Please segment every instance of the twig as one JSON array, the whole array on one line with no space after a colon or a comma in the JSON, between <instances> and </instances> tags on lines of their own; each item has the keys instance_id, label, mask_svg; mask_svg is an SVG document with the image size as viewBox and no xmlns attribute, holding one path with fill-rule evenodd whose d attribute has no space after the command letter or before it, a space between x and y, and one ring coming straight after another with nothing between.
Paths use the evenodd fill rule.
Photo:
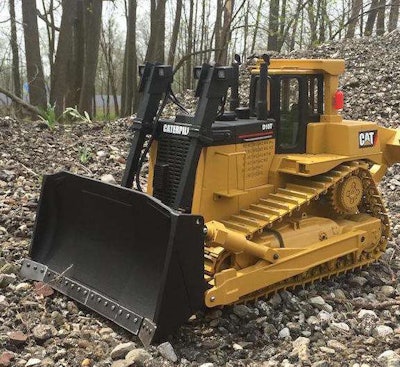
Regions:
<instances>
[{"instance_id":1,"label":"twig","mask_svg":"<svg viewBox=\"0 0 400 367\"><path fill-rule=\"evenodd\" d=\"M326 297L326 300L334 302L340 304L351 304L353 307L358 308L377 310L380 310L388 308L392 306L400 306L400 300L396 299L382 302L369 302L362 300L358 300L342 299L331 297Z\"/></svg>"},{"instance_id":2,"label":"twig","mask_svg":"<svg viewBox=\"0 0 400 367\"><path fill-rule=\"evenodd\" d=\"M33 170L26 166L22 163L19 161L17 161L25 170L37 177L40 177L40 175L33 171Z\"/></svg>"}]
</instances>

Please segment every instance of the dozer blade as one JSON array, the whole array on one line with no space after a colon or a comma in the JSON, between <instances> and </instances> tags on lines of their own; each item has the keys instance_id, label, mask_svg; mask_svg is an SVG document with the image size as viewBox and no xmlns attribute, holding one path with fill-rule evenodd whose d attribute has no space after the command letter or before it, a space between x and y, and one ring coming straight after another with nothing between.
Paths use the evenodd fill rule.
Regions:
<instances>
[{"instance_id":1,"label":"dozer blade","mask_svg":"<svg viewBox=\"0 0 400 367\"><path fill-rule=\"evenodd\" d=\"M24 260L21 272L24 277L34 280L46 282L59 291L116 323L139 337L145 346L155 338L163 338L175 330L195 312L203 307L205 289L203 255L204 225L202 216L177 213L147 194L67 173L62 172L44 178L30 254L31 260Z\"/></svg>"}]
</instances>

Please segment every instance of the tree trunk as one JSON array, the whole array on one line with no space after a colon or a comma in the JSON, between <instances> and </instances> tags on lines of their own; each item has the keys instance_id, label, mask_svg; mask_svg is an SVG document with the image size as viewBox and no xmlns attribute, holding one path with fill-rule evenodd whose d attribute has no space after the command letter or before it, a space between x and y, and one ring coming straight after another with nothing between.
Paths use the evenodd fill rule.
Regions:
<instances>
[{"instance_id":1,"label":"tree trunk","mask_svg":"<svg viewBox=\"0 0 400 367\"><path fill-rule=\"evenodd\" d=\"M371 3L365 28L365 33L364 31L365 36L371 36L375 22L377 14L378 8L378 1L380 0L372 0Z\"/></svg>"},{"instance_id":2,"label":"tree trunk","mask_svg":"<svg viewBox=\"0 0 400 367\"><path fill-rule=\"evenodd\" d=\"M85 52L85 38L84 9L84 0L77 0L76 16L73 24L72 49L72 55L70 64L68 68L68 72L70 76L68 86L68 92L66 98L66 106L75 107L79 105L82 83L83 85L83 76Z\"/></svg>"},{"instance_id":3,"label":"tree trunk","mask_svg":"<svg viewBox=\"0 0 400 367\"><path fill-rule=\"evenodd\" d=\"M386 1L384 0L380 0L379 3L379 7L377 17L377 23L376 32L378 36L380 36L384 34L385 30L385 19Z\"/></svg>"},{"instance_id":4,"label":"tree trunk","mask_svg":"<svg viewBox=\"0 0 400 367\"><path fill-rule=\"evenodd\" d=\"M187 32L188 36L186 52L187 56L188 55L192 53L193 45L193 18L194 4L194 0L190 0L189 17L189 21L188 28ZM186 72L184 84L186 90L191 88L192 76L192 57L189 57L186 64Z\"/></svg>"},{"instance_id":5,"label":"tree trunk","mask_svg":"<svg viewBox=\"0 0 400 367\"><path fill-rule=\"evenodd\" d=\"M68 93L69 87L68 87L70 79L73 78L70 68L71 67L72 55L71 51L73 43L74 27L74 21L77 11L77 0L63 0L62 5L62 16L57 49L53 69L53 73L51 83L50 103L55 106L55 111L57 116L61 115L67 106L66 99Z\"/></svg>"},{"instance_id":6,"label":"tree trunk","mask_svg":"<svg viewBox=\"0 0 400 367\"><path fill-rule=\"evenodd\" d=\"M12 53L12 71L13 79L14 93L17 97L21 98L22 94L21 89L21 82L19 68L19 59L18 44L16 27L15 4L15 0L9 0L9 6L11 26L11 37L10 41Z\"/></svg>"},{"instance_id":7,"label":"tree trunk","mask_svg":"<svg viewBox=\"0 0 400 367\"><path fill-rule=\"evenodd\" d=\"M145 60L151 62L164 62L165 40L165 8L166 0L151 0L151 26L150 37L146 54Z\"/></svg>"},{"instance_id":8,"label":"tree trunk","mask_svg":"<svg viewBox=\"0 0 400 367\"><path fill-rule=\"evenodd\" d=\"M223 9L223 22L221 32L220 42L220 46L221 50L216 52L218 55L216 59L216 62L223 65L227 64L227 58L228 48L229 42L231 38L231 25L233 14L234 4L234 0L226 0Z\"/></svg>"},{"instance_id":9,"label":"tree trunk","mask_svg":"<svg viewBox=\"0 0 400 367\"><path fill-rule=\"evenodd\" d=\"M359 16L360 11L362 7L362 0L353 0L352 3L351 13L349 22L345 38L354 38L355 34L355 30L358 22Z\"/></svg>"},{"instance_id":10,"label":"tree trunk","mask_svg":"<svg viewBox=\"0 0 400 367\"><path fill-rule=\"evenodd\" d=\"M175 55L178 37L180 26L182 7L182 0L177 0L176 12L175 17L172 34L171 39L170 47L168 57L168 65L173 65L175 60Z\"/></svg>"},{"instance_id":11,"label":"tree trunk","mask_svg":"<svg viewBox=\"0 0 400 367\"><path fill-rule=\"evenodd\" d=\"M47 106L47 100L43 69L40 52L39 36L37 20L37 15L36 0L24 0L22 3L22 10L24 29L25 47L26 57L27 75L29 87L29 97L31 105L38 106L45 109Z\"/></svg>"},{"instance_id":12,"label":"tree trunk","mask_svg":"<svg viewBox=\"0 0 400 367\"><path fill-rule=\"evenodd\" d=\"M268 38L267 49L273 51L277 51L278 49L278 43L279 21L279 0L271 0L270 3L269 24L268 27Z\"/></svg>"},{"instance_id":13,"label":"tree trunk","mask_svg":"<svg viewBox=\"0 0 400 367\"><path fill-rule=\"evenodd\" d=\"M137 4L136 0L129 0L128 8L127 27L127 31L125 47L124 61L122 81L121 112L121 116L130 116L134 111L137 103L137 65L136 42L136 14Z\"/></svg>"},{"instance_id":14,"label":"tree trunk","mask_svg":"<svg viewBox=\"0 0 400 367\"><path fill-rule=\"evenodd\" d=\"M261 12L263 1L264 0L260 0L257 8L256 19L252 41L250 52L250 56L254 54L257 37L258 33L259 25L261 17Z\"/></svg>"},{"instance_id":15,"label":"tree trunk","mask_svg":"<svg viewBox=\"0 0 400 367\"><path fill-rule=\"evenodd\" d=\"M99 46L102 21L101 14L102 16L102 0L85 0L84 22L85 26L85 50L83 70L83 78L79 104L79 110L82 114L85 110L92 118L93 114L93 108L92 99L93 101L96 73L97 67Z\"/></svg>"},{"instance_id":16,"label":"tree trunk","mask_svg":"<svg viewBox=\"0 0 400 367\"><path fill-rule=\"evenodd\" d=\"M46 1L42 0L42 6L44 10L44 17L46 24L46 28L48 40L48 56L50 71L50 80L52 79L53 69L54 64L55 42L55 35L54 12L54 4L53 0L50 0L48 8L46 6Z\"/></svg>"},{"instance_id":17,"label":"tree trunk","mask_svg":"<svg viewBox=\"0 0 400 367\"><path fill-rule=\"evenodd\" d=\"M310 27L310 40L311 45L315 45L317 41L317 27L315 13L314 1L312 0L310 0L307 9Z\"/></svg>"},{"instance_id":18,"label":"tree trunk","mask_svg":"<svg viewBox=\"0 0 400 367\"><path fill-rule=\"evenodd\" d=\"M217 0L216 18L214 27L215 47L216 50L220 49L222 45L221 37L222 29L222 23L223 5L223 1L225 0ZM218 57L218 51L216 51L215 54L215 61Z\"/></svg>"},{"instance_id":19,"label":"tree trunk","mask_svg":"<svg viewBox=\"0 0 400 367\"><path fill-rule=\"evenodd\" d=\"M392 0L391 3L389 18L388 29L389 32L391 32L398 28L397 27L397 26L399 18L399 14L400 0Z\"/></svg>"}]
</instances>

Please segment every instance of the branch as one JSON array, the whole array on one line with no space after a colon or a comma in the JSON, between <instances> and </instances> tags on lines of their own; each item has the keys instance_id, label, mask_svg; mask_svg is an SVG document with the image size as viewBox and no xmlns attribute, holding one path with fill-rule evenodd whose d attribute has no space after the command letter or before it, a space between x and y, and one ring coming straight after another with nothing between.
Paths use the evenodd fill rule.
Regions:
<instances>
[{"instance_id":1,"label":"branch","mask_svg":"<svg viewBox=\"0 0 400 367\"><path fill-rule=\"evenodd\" d=\"M54 30L59 32L60 30L60 28L56 26L48 20L46 16L42 14L41 14L39 10L37 10L37 16L46 23L49 27L54 29Z\"/></svg>"},{"instance_id":2,"label":"branch","mask_svg":"<svg viewBox=\"0 0 400 367\"><path fill-rule=\"evenodd\" d=\"M41 111L36 107L26 102L9 91L5 89L0 86L0 93L3 93L13 101L18 104L25 108L27 110L36 115L38 115L44 117L45 117Z\"/></svg>"},{"instance_id":3,"label":"branch","mask_svg":"<svg viewBox=\"0 0 400 367\"><path fill-rule=\"evenodd\" d=\"M181 68L185 61L186 61L192 57L193 56L204 53L218 51L222 49L220 48L211 48L213 49L209 49L198 51L197 51L187 54L181 58L174 69L173 74L174 74Z\"/></svg>"}]
</instances>

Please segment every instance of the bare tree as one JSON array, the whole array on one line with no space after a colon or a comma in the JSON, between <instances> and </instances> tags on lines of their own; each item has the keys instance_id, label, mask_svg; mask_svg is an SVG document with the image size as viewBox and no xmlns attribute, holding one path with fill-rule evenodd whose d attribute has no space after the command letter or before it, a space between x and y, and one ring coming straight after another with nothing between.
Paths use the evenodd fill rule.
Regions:
<instances>
[{"instance_id":1,"label":"bare tree","mask_svg":"<svg viewBox=\"0 0 400 367\"><path fill-rule=\"evenodd\" d=\"M93 114L93 107L92 100L96 94L94 89L97 65L101 30L102 0L85 0L84 19L85 48L83 70L83 77L79 103L79 109L81 112L86 111L91 117Z\"/></svg>"},{"instance_id":2,"label":"bare tree","mask_svg":"<svg viewBox=\"0 0 400 367\"><path fill-rule=\"evenodd\" d=\"M267 48L268 50L277 51L278 49L278 43L279 21L279 0L271 0L270 3L269 21L268 28L268 41Z\"/></svg>"},{"instance_id":3,"label":"bare tree","mask_svg":"<svg viewBox=\"0 0 400 367\"><path fill-rule=\"evenodd\" d=\"M389 16L388 31L391 32L397 28L398 20L399 20L399 16L400 0L392 0L391 3Z\"/></svg>"},{"instance_id":4,"label":"bare tree","mask_svg":"<svg viewBox=\"0 0 400 367\"><path fill-rule=\"evenodd\" d=\"M178 37L180 27L182 8L182 0L177 0L177 3L175 17L173 28L168 56L168 62L166 62L170 65L173 65L175 60L175 55Z\"/></svg>"},{"instance_id":5,"label":"bare tree","mask_svg":"<svg viewBox=\"0 0 400 367\"><path fill-rule=\"evenodd\" d=\"M13 79L14 93L17 97L21 97L22 93L21 92L21 82L19 68L19 54L18 49L17 32L16 27L15 4L15 0L9 0L10 21L11 23L11 35L10 42L12 53L12 71Z\"/></svg>"},{"instance_id":6,"label":"bare tree","mask_svg":"<svg viewBox=\"0 0 400 367\"><path fill-rule=\"evenodd\" d=\"M151 0L151 11L150 18L151 24L150 35L145 60L153 62L157 61L163 63L164 61L165 39L165 8L166 0Z\"/></svg>"},{"instance_id":7,"label":"bare tree","mask_svg":"<svg viewBox=\"0 0 400 367\"><path fill-rule=\"evenodd\" d=\"M39 36L37 20L37 15L36 0L24 0L22 3L22 10L24 30L25 47L26 57L27 75L29 87L29 97L31 105L38 106L44 108L47 106L47 100L44 76L42 62L40 52Z\"/></svg>"},{"instance_id":8,"label":"bare tree","mask_svg":"<svg viewBox=\"0 0 400 367\"><path fill-rule=\"evenodd\" d=\"M128 116L134 112L137 100L137 80L136 76L137 70L136 35L136 17L137 5L136 0L129 0L127 10L127 33L126 37L124 61L122 80L121 107L121 116Z\"/></svg>"},{"instance_id":9,"label":"bare tree","mask_svg":"<svg viewBox=\"0 0 400 367\"><path fill-rule=\"evenodd\" d=\"M57 48L53 70L51 84L50 103L55 106L56 115L61 115L67 105L68 105L67 98L68 93L74 93L70 88L71 78L73 79L73 55L73 44L75 32L74 28L74 24L77 12L77 6L78 0L63 0L62 5L63 12L62 13L61 23Z\"/></svg>"},{"instance_id":10,"label":"bare tree","mask_svg":"<svg viewBox=\"0 0 400 367\"><path fill-rule=\"evenodd\" d=\"M359 19L359 15L362 8L362 0L352 0L352 5L350 18L345 38L354 38L355 34L355 30Z\"/></svg>"},{"instance_id":11,"label":"bare tree","mask_svg":"<svg viewBox=\"0 0 400 367\"><path fill-rule=\"evenodd\" d=\"M364 32L365 36L369 36L372 35L373 29L377 15L378 9L378 5L380 0L372 0L369 8L367 21L365 26L365 30Z\"/></svg>"},{"instance_id":12,"label":"bare tree","mask_svg":"<svg viewBox=\"0 0 400 367\"><path fill-rule=\"evenodd\" d=\"M386 1L384 0L380 0L379 3L379 7L377 15L376 34L379 36L383 35L385 31L385 19Z\"/></svg>"}]
</instances>

